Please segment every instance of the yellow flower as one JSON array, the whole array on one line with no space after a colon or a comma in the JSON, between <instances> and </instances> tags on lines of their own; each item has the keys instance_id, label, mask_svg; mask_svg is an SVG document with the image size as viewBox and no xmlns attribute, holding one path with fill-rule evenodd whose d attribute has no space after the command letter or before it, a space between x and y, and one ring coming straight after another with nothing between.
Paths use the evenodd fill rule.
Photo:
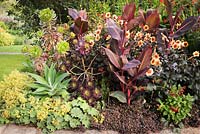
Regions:
<instances>
[{"instance_id":1,"label":"yellow flower","mask_svg":"<svg viewBox=\"0 0 200 134\"><path fill-rule=\"evenodd\" d=\"M199 51L195 51L194 53L193 51L193 56L195 57L199 57Z\"/></svg>"},{"instance_id":2,"label":"yellow flower","mask_svg":"<svg viewBox=\"0 0 200 134\"><path fill-rule=\"evenodd\" d=\"M154 72L152 68L151 68L146 72L146 76L150 76L153 75Z\"/></svg>"},{"instance_id":3,"label":"yellow flower","mask_svg":"<svg viewBox=\"0 0 200 134\"><path fill-rule=\"evenodd\" d=\"M48 111L44 109L40 109L42 110L37 111L37 119L41 121L42 121L47 118L48 114Z\"/></svg>"},{"instance_id":4,"label":"yellow flower","mask_svg":"<svg viewBox=\"0 0 200 134\"><path fill-rule=\"evenodd\" d=\"M4 110L2 114L2 117L7 118L11 117L10 116L10 112L8 110Z\"/></svg>"},{"instance_id":5,"label":"yellow flower","mask_svg":"<svg viewBox=\"0 0 200 134\"><path fill-rule=\"evenodd\" d=\"M52 123L54 126L58 126L60 122L54 118L52 121Z\"/></svg>"}]
</instances>

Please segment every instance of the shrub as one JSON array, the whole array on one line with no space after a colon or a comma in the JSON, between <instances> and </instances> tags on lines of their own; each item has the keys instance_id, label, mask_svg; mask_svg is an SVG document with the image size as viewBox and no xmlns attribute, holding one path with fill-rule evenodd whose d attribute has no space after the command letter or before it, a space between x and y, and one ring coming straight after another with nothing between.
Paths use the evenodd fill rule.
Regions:
<instances>
[{"instance_id":1,"label":"shrub","mask_svg":"<svg viewBox=\"0 0 200 134\"><path fill-rule=\"evenodd\" d=\"M179 84L178 88L175 84L171 89L167 97L167 99L163 100L158 100L160 104L158 110L162 112L163 116L165 117L167 121L172 122L176 124L180 123L183 119L190 115L189 113L192 108L192 106L194 99L190 94L185 95L183 94L185 89L185 87L181 87Z\"/></svg>"},{"instance_id":2,"label":"shrub","mask_svg":"<svg viewBox=\"0 0 200 134\"><path fill-rule=\"evenodd\" d=\"M50 131L54 131L58 129L75 128L80 127L78 126L83 126L87 128L89 127L92 120L96 121L100 121L100 119L104 119L100 116L100 112L96 109L90 106L86 101L79 97L75 98L71 101L61 98L60 96L52 97L39 98L38 96L34 96L30 95L31 91L29 90L27 85L31 84L33 82L27 74L18 72L19 71L14 71L6 77L0 83L0 124L12 122L12 123L23 124L32 124L37 125L37 127L42 129L44 133L49 133Z\"/></svg>"},{"instance_id":3,"label":"shrub","mask_svg":"<svg viewBox=\"0 0 200 134\"><path fill-rule=\"evenodd\" d=\"M0 114L4 114L4 116L9 116L9 114L5 114L7 113L5 111L22 103L24 103L26 102L26 98L25 93L28 92L28 88L27 84L31 83L32 80L31 79L27 74L19 72L20 71L13 71L0 82L0 105L1 109L6 109Z\"/></svg>"},{"instance_id":4,"label":"shrub","mask_svg":"<svg viewBox=\"0 0 200 134\"><path fill-rule=\"evenodd\" d=\"M12 35L6 32L0 32L0 46L7 46L15 44L14 43L15 37Z\"/></svg>"},{"instance_id":5,"label":"shrub","mask_svg":"<svg viewBox=\"0 0 200 134\"><path fill-rule=\"evenodd\" d=\"M36 90L31 93L34 95L38 95L42 97L47 96L53 96L60 95L64 98L69 97L68 93L67 91L70 79L65 79L69 76L68 75L67 73L61 73L61 74L56 71L55 66L56 65L51 64L50 68L46 65L44 65L44 77L42 77L33 73L29 73L29 75L35 79L35 80L34 84L32 84L28 85Z\"/></svg>"},{"instance_id":6,"label":"shrub","mask_svg":"<svg viewBox=\"0 0 200 134\"><path fill-rule=\"evenodd\" d=\"M0 21L0 28L4 28L2 29L7 30L8 28L6 24L4 22Z\"/></svg>"}]
</instances>

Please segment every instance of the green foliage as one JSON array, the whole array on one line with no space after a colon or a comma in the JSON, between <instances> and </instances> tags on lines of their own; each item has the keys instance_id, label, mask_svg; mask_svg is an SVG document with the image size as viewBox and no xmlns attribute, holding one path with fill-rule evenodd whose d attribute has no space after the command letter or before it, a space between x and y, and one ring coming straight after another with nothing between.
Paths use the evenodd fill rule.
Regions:
<instances>
[{"instance_id":1,"label":"green foliage","mask_svg":"<svg viewBox=\"0 0 200 134\"><path fill-rule=\"evenodd\" d=\"M2 29L7 30L8 28L6 24L2 21L0 21L0 28L4 28Z\"/></svg>"},{"instance_id":2,"label":"green foliage","mask_svg":"<svg viewBox=\"0 0 200 134\"><path fill-rule=\"evenodd\" d=\"M28 53L32 58L37 58L41 56L42 52L42 51L41 47L40 47L36 45L26 45L22 48L22 52L24 53Z\"/></svg>"},{"instance_id":3,"label":"green foliage","mask_svg":"<svg viewBox=\"0 0 200 134\"><path fill-rule=\"evenodd\" d=\"M127 103L126 95L121 91L113 91L115 92L111 92L110 95L110 96L115 98L119 100L119 101L123 103Z\"/></svg>"},{"instance_id":4,"label":"green foliage","mask_svg":"<svg viewBox=\"0 0 200 134\"><path fill-rule=\"evenodd\" d=\"M12 35L6 32L0 32L0 46L7 46L15 44L14 43L15 37Z\"/></svg>"},{"instance_id":5,"label":"green foliage","mask_svg":"<svg viewBox=\"0 0 200 134\"><path fill-rule=\"evenodd\" d=\"M50 68L46 65L45 64L44 71L44 77L41 76L33 73L29 73L29 75L35 79L35 80L34 84L30 84L29 86L36 90L35 91L31 93L34 95L38 95L43 97L44 96L52 96L61 95L62 97L67 99L69 96L68 92L66 91L68 88L68 84L70 80L69 77L66 81L65 79L69 76L68 75L67 73L58 74L60 73L56 72L55 65L53 64L51 64Z\"/></svg>"},{"instance_id":6,"label":"green foliage","mask_svg":"<svg viewBox=\"0 0 200 134\"><path fill-rule=\"evenodd\" d=\"M162 71L157 71L159 72L158 77L158 79L162 79L162 82L157 84L162 84L167 85L163 87L166 88L167 88L171 85L173 85L177 83L182 85L183 86L189 86L189 88L191 91L190 93L195 96L200 96L200 79L199 75L200 75L199 71L200 67L200 59L199 61L198 57L192 57L191 55L187 55L183 48L178 50L176 50L172 49L168 51L171 52L167 55L163 55L161 68L157 69L160 70L162 67Z\"/></svg>"},{"instance_id":7,"label":"green foliage","mask_svg":"<svg viewBox=\"0 0 200 134\"><path fill-rule=\"evenodd\" d=\"M56 45L58 53L61 54L65 54L68 50L69 52L70 48L69 43L64 41L60 41L59 43L58 41L57 47Z\"/></svg>"},{"instance_id":8,"label":"green foliage","mask_svg":"<svg viewBox=\"0 0 200 134\"><path fill-rule=\"evenodd\" d=\"M168 99L162 100L158 100L160 104L158 110L162 112L163 116L168 120L166 121L172 122L176 124L180 123L180 122L188 116L190 116L190 114L189 113L192 108L193 100L194 102L194 97L189 94L185 95L183 94L184 90L184 87L173 85L175 86L172 86L171 90L167 98Z\"/></svg>"},{"instance_id":9,"label":"green foliage","mask_svg":"<svg viewBox=\"0 0 200 134\"><path fill-rule=\"evenodd\" d=\"M27 74L18 72L19 71L13 71L9 76L5 77L3 81L0 82L0 124L8 123L10 122L18 124L32 124L37 125L37 127L42 129L44 133L52 132L58 129L75 128L82 126L89 128L91 121L95 119L98 123L99 116L101 121L104 116L101 116L99 111L89 105L86 101L79 97L72 100L71 101L64 99L59 96L48 97L42 98L35 96L30 95L30 90L28 87L33 81ZM61 76L64 77L64 75Z\"/></svg>"},{"instance_id":10,"label":"green foliage","mask_svg":"<svg viewBox=\"0 0 200 134\"><path fill-rule=\"evenodd\" d=\"M47 23L48 23L55 19L56 15L54 11L48 8L44 9L39 12L39 17L42 22Z\"/></svg>"}]
</instances>

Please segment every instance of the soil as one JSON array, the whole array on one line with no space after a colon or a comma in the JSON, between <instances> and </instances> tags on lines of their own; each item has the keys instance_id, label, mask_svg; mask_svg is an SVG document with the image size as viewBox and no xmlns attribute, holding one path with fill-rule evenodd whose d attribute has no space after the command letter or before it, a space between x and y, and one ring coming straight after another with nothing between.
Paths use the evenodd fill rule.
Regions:
<instances>
[{"instance_id":1,"label":"soil","mask_svg":"<svg viewBox=\"0 0 200 134\"><path fill-rule=\"evenodd\" d=\"M105 118L104 123L100 125L94 124L93 125L93 129L106 130L112 130L117 131L121 134L146 134L152 132L158 132L164 129L164 125L163 124L160 120L161 120L162 115L156 110L157 108L156 104L150 103L144 103L144 99L138 99L140 100L133 101L133 103L129 106L125 104L121 104L115 100L113 100L108 104L106 109L103 111ZM190 113L191 113L191 117L186 118L183 122L185 127L199 127L200 125L200 109L198 104L197 103L193 105L193 108Z\"/></svg>"},{"instance_id":2,"label":"soil","mask_svg":"<svg viewBox=\"0 0 200 134\"><path fill-rule=\"evenodd\" d=\"M194 103L196 104L194 104L192 109L190 113L191 115L191 117L187 117L186 120L185 118L183 122L185 127L199 127L200 125L200 101L196 102Z\"/></svg>"}]
</instances>

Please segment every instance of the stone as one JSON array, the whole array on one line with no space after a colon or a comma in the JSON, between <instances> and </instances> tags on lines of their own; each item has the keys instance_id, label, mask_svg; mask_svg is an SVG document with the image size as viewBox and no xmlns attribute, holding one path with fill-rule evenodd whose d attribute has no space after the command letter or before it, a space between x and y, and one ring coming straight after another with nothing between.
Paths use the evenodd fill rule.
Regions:
<instances>
[{"instance_id":1,"label":"stone","mask_svg":"<svg viewBox=\"0 0 200 134\"><path fill-rule=\"evenodd\" d=\"M32 127L23 126L19 126L11 124L7 126L5 130L0 134L40 134L40 133L36 128Z\"/></svg>"},{"instance_id":2,"label":"stone","mask_svg":"<svg viewBox=\"0 0 200 134\"><path fill-rule=\"evenodd\" d=\"M7 126L8 125L2 125L4 126L0 126L0 134L2 134L5 130Z\"/></svg>"}]
</instances>

